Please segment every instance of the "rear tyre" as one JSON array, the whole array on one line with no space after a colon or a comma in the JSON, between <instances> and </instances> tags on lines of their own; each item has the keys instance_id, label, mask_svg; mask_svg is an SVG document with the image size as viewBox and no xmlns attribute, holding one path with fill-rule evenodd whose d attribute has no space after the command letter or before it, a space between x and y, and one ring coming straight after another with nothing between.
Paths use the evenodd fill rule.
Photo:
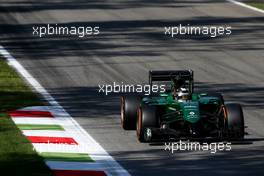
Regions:
<instances>
[{"instance_id":1,"label":"rear tyre","mask_svg":"<svg viewBox=\"0 0 264 176\"><path fill-rule=\"evenodd\" d=\"M121 99L121 124L124 130L135 130L136 128L137 110L137 109L140 105L141 101L141 98L137 96L122 96Z\"/></svg>"},{"instance_id":2,"label":"rear tyre","mask_svg":"<svg viewBox=\"0 0 264 176\"><path fill-rule=\"evenodd\" d=\"M150 128L157 127L158 127L158 123L157 108L156 106L143 106L138 108L138 112L137 123L136 127L137 137L140 142L150 142L150 141L149 137L146 136L149 131L150 133Z\"/></svg>"},{"instance_id":3,"label":"rear tyre","mask_svg":"<svg viewBox=\"0 0 264 176\"><path fill-rule=\"evenodd\" d=\"M244 118L242 109L240 104L230 103L231 104L226 104L225 106L227 118L228 138L229 137L230 139L239 140L240 140L244 138L245 131L244 124Z\"/></svg>"}]
</instances>

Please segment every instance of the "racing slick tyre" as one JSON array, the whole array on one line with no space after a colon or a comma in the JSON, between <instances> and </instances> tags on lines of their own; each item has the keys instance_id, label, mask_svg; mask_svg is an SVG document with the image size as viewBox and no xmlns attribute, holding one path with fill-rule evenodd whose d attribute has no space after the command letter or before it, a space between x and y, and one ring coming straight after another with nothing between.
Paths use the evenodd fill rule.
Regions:
<instances>
[{"instance_id":1,"label":"racing slick tyre","mask_svg":"<svg viewBox=\"0 0 264 176\"><path fill-rule=\"evenodd\" d=\"M137 109L140 105L141 101L141 98L137 96L122 96L121 99L121 123L124 130L135 130L136 128L137 110Z\"/></svg>"},{"instance_id":2,"label":"racing slick tyre","mask_svg":"<svg viewBox=\"0 0 264 176\"><path fill-rule=\"evenodd\" d=\"M143 106L138 108L138 112L137 123L136 127L137 137L140 142L150 142L152 134L151 133L151 127L156 127L158 126L158 122L157 107L155 106Z\"/></svg>"},{"instance_id":3,"label":"racing slick tyre","mask_svg":"<svg viewBox=\"0 0 264 176\"><path fill-rule=\"evenodd\" d=\"M226 104L225 106L227 118L228 137L229 139L240 140L244 138L245 131L244 124L244 118L242 109L240 104L230 103L231 104Z\"/></svg>"}]
</instances>

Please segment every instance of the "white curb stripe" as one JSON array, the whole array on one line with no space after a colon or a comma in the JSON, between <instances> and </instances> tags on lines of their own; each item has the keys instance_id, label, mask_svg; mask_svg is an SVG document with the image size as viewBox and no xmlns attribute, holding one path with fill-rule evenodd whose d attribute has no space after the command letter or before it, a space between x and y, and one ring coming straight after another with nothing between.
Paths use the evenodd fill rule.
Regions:
<instances>
[{"instance_id":1,"label":"white curb stripe","mask_svg":"<svg viewBox=\"0 0 264 176\"><path fill-rule=\"evenodd\" d=\"M227 1L240 6L253 10L261 13L264 13L264 10L251 6L244 3L233 0L227 0Z\"/></svg>"},{"instance_id":2,"label":"white curb stripe","mask_svg":"<svg viewBox=\"0 0 264 176\"><path fill-rule=\"evenodd\" d=\"M103 154L100 152L98 152L98 150L92 146L82 145L76 145L58 144L51 144L37 143L33 143L34 148L38 153L47 152L55 152L72 153L86 153L90 155L88 156L97 156L101 158L106 158L104 159L109 160L109 158L107 155Z\"/></svg>"},{"instance_id":3,"label":"white curb stripe","mask_svg":"<svg viewBox=\"0 0 264 176\"><path fill-rule=\"evenodd\" d=\"M63 162L49 161L44 162L50 167L54 170L74 170L85 171L85 170L90 171L101 171L101 169L100 168L104 167L100 164L92 163L83 164L85 163L79 163ZM103 171L107 174L105 175L110 175L112 174L107 171ZM122 171L118 173L121 175L123 175L127 173L122 173ZM64 165L68 167L65 169L64 166ZM112 168L108 168L109 171ZM115 168L113 168L117 170L119 169Z\"/></svg>"},{"instance_id":4,"label":"white curb stripe","mask_svg":"<svg viewBox=\"0 0 264 176\"><path fill-rule=\"evenodd\" d=\"M39 118L12 118L12 120L13 120L15 124L29 124L34 125L38 124L45 125L60 125L60 124L59 120L55 119Z\"/></svg>"},{"instance_id":5,"label":"white curb stripe","mask_svg":"<svg viewBox=\"0 0 264 176\"><path fill-rule=\"evenodd\" d=\"M38 153L47 152L55 152L72 153L88 153L90 157L89 151L89 148L80 146L81 145L71 145L55 144L45 144L33 143L34 148Z\"/></svg>"},{"instance_id":6,"label":"white curb stripe","mask_svg":"<svg viewBox=\"0 0 264 176\"><path fill-rule=\"evenodd\" d=\"M22 130L23 134L26 136L34 136L49 137L68 137L73 138L75 137L71 135L71 134L64 131L60 131L48 130Z\"/></svg>"},{"instance_id":7,"label":"white curb stripe","mask_svg":"<svg viewBox=\"0 0 264 176\"><path fill-rule=\"evenodd\" d=\"M56 170L96 170L100 171L103 166L101 163L91 162L69 162L53 161L46 161L46 163L51 169ZM110 167L109 169L111 169Z\"/></svg>"},{"instance_id":8,"label":"white curb stripe","mask_svg":"<svg viewBox=\"0 0 264 176\"><path fill-rule=\"evenodd\" d=\"M31 107L26 107L21 110L28 111L49 111L49 112L53 109L49 106L35 106Z\"/></svg>"},{"instance_id":9,"label":"white curb stripe","mask_svg":"<svg viewBox=\"0 0 264 176\"><path fill-rule=\"evenodd\" d=\"M105 166L101 163L94 163L88 162L90 163L72 162L67 162L49 161L44 162L52 169L55 170L85 170L83 171L88 170L101 171L102 166L103 167L107 169L104 172L108 175L112 175L112 173L110 172L112 169L116 170L119 174L120 175L125 175L128 173L123 169L120 170L120 167L114 168ZM65 167L66 165L66 169Z\"/></svg>"},{"instance_id":10,"label":"white curb stripe","mask_svg":"<svg viewBox=\"0 0 264 176\"><path fill-rule=\"evenodd\" d=\"M60 106L58 102L47 92L45 88L41 86L39 82L16 60L10 53L1 46L0 47L0 54L2 54L6 59L9 65L15 69L23 78L27 80L27 81L36 91L42 95L44 99L50 103L53 107L52 107L56 113L57 116L61 117L61 119L65 120L65 126L63 126L65 129L67 131L75 137L74 139L82 146L89 146L86 144L91 144L92 146L92 150L97 151L95 152L106 157L104 168L99 169L106 172L110 175L120 175L129 176L130 174L111 157L85 130L66 112L62 106ZM67 169L67 166L63 165L61 169Z\"/></svg>"}]
</instances>

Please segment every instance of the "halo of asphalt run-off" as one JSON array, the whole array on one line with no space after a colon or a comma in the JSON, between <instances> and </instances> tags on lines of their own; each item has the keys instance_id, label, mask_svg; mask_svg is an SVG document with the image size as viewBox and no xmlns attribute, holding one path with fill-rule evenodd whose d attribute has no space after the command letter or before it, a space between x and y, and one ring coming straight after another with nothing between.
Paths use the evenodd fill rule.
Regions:
<instances>
[{"instance_id":1,"label":"halo of asphalt run-off","mask_svg":"<svg viewBox=\"0 0 264 176\"><path fill-rule=\"evenodd\" d=\"M263 167L264 151L263 146L264 130L263 126L264 71L263 53L264 33L264 14L224 1L210 1L206 0L190 1L122 1L118 0L110 1L29 1L25 0L11 1L1 1L0 25L1 43L55 98L96 141L126 169L133 175L172 175L176 173L183 175L189 175L195 173L195 175L263 175ZM221 91L227 101L240 102L243 106L247 133L246 140L241 143L233 143L231 151L219 152L214 154L204 151L190 151L171 153L164 151L164 146L137 143L135 132L121 130L119 115L119 94L105 96L97 93L98 84L121 82L133 84L146 83L148 78L147 74L149 69L194 69L196 91ZM192 36L177 38L169 38L165 36L163 31L165 26L174 26L179 24L202 25L225 25L232 26L232 35L213 38ZM100 26L100 35L83 38L50 36L41 38L32 35L32 25L47 24L61 24L71 26Z\"/></svg>"}]
</instances>

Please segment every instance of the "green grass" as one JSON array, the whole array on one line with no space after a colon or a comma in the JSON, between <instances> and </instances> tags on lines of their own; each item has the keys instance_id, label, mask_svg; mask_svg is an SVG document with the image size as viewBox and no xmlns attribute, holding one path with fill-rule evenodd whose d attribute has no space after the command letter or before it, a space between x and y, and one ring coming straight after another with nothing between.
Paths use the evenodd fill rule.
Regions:
<instances>
[{"instance_id":1,"label":"green grass","mask_svg":"<svg viewBox=\"0 0 264 176\"><path fill-rule=\"evenodd\" d=\"M0 167L1 173L6 173L3 175L16 176L52 176L51 172L45 164L42 157L38 155L31 144L16 126L6 113L8 111L13 110L27 106L43 105L43 104L35 93L33 93L30 89L24 82L17 74L14 70L9 67L4 60L0 58Z\"/></svg>"},{"instance_id":2,"label":"green grass","mask_svg":"<svg viewBox=\"0 0 264 176\"><path fill-rule=\"evenodd\" d=\"M257 8L262 9L264 10L264 4L263 0L262 2L259 0L253 0L246 3Z\"/></svg>"},{"instance_id":3,"label":"green grass","mask_svg":"<svg viewBox=\"0 0 264 176\"><path fill-rule=\"evenodd\" d=\"M34 124L18 124L17 127L21 130L51 130L60 131L64 131L64 128L62 126L58 125L50 125Z\"/></svg>"},{"instance_id":4,"label":"green grass","mask_svg":"<svg viewBox=\"0 0 264 176\"><path fill-rule=\"evenodd\" d=\"M88 154L82 153L66 153L56 152L58 153L52 152L44 152L39 154L45 158L45 159L53 161L61 161L78 162L94 162L94 161Z\"/></svg>"}]
</instances>

